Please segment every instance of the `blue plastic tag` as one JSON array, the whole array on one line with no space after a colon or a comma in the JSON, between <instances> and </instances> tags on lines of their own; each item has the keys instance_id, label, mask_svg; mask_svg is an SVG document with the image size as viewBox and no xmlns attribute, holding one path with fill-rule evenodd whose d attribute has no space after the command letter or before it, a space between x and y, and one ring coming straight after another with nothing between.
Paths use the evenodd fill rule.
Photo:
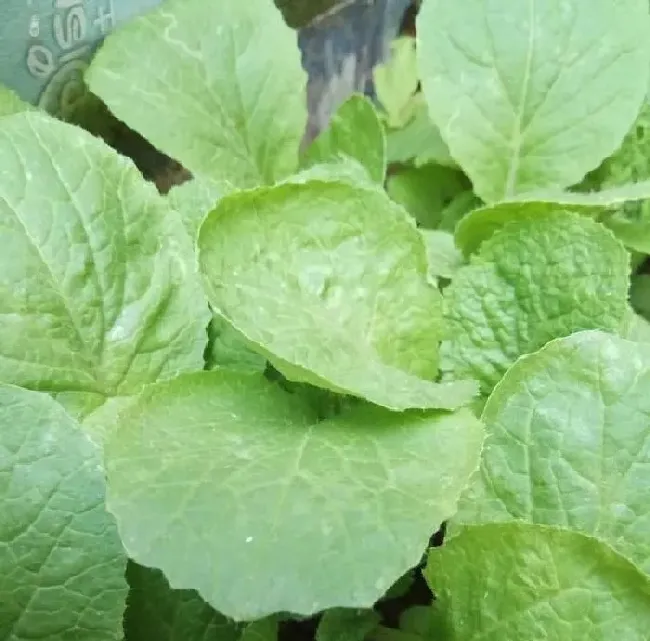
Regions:
<instances>
[{"instance_id":1,"label":"blue plastic tag","mask_svg":"<svg viewBox=\"0 0 650 641\"><path fill-rule=\"evenodd\" d=\"M108 32L135 15L149 10L159 4L161 0L0 0L0 83L14 90L23 100L41 107L54 114L65 114L68 109L68 103L75 100L83 90L82 75L97 47Z\"/></svg>"}]
</instances>

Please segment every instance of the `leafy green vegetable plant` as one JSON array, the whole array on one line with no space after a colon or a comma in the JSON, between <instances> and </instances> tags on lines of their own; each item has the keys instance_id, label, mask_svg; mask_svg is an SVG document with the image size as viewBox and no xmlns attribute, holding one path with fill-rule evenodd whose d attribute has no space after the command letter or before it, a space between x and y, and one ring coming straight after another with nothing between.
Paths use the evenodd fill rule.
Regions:
<instances>
[{"instance_id":1,"label":"leafy green vegetable plant","mask_svg":"<svg viewBox=\"0 0 650 641\"><path fill-rule=\"evenodd\" d=\"M12 640L293 641L291 631L302 625L317 641L430 641L647 638L650 621L650 330L646 294L650 188L646 149L650 16L646 0L423 1L415 37L396 42L394 58L377 72L378 103L352 95L308 149L299 148L306 120L303 72L295 36L271 0L171 0L109 36L87 73L88 86L118 118L192 171L193 179L161 196L132 163L88 132L29 108L7 91L0 94L0 637Z\"/></svg>"}]
</instances>

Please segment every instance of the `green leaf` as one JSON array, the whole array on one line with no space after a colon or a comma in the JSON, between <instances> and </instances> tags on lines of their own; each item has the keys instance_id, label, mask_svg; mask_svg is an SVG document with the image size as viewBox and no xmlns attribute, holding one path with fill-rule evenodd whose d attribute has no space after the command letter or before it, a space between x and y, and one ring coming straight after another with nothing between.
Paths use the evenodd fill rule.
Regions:
<instances>
[{"instance_id":1,"label":"green leaf","mask_svg":"<svg viewBox=\"0 0 650 641\"><path fill-rule=\"evenodd\" d=\"M236 624L217 612L202 600L194 590L175 590L171 588L161 571L143 567L131 562L128 566L127 575L130 588L124 623L126 641L239 641L243 628L240 624Z\"/></svg>"},{"instance_id":2,"label":"green leaf","mask_svg":"<svg viewBox=\"0 0 650 641\"><path fill-rule=\"evenodd\" d=\"M448 639L443 628L445 622L437 602L430 606L414 606L404 611L400 617L400 625L399 630L380 626L374 635L373 641L444 641Z\"/></svg>"},{"instance_id":3,"label":"green leaf","mask_svg":"<svg viewBox=\"0 0 650 641\"><path fill-rule=\"evenodd\" d=\"M105 441L109 434L116 429L119 413L137 400L137 396L119 396L109 398L100 406L84 417L81 422L81 426L86 433L98 444L103 447Z\"/></svg>"},{"instance_id":4,"label":"green leaf","mask_svg":"<svg viewBox=\"0 0 650 641\"><path fill-rule=\"evenodd\" d=\"M199 236L199 262L210 304L254 345L288 380L296 380L363 398L392 409L433 408L452 409L468 402L477 389L470 381L437 384L432 381L438 373L438 344L443 332L441 295L428 279L424 241L407 214L379 190L361 188L341 183L313 181L302 185L289 184L233 194L223 198L203 223Z\"/></svg>"},{"instance_id":5,"label":"green leaf","mask_svg":"<svg viewBox=\"0 0 650 641\"><path fill-rule=\"evenodd\" d=\"M206 353L206 369L212 369L222 367L243 371L263 373L266 368L267 362L265 358L254 350L246 338L224 319L215 314L208 328L208 347Z\"/></svg>"},{"instance_id":6,"label":"green leaf","mask_svg":"<svg viewBox=\"0 0 650 641\"><path fill-rule=\"evenodd\" d=\"M405 207L421 226L432 229L436 228L440 222L442 212L455 196L468 189L469 185L463 174L457 170L433 164L429 164L419 167L407 167L388 177L386 189L391 198Z\"/></svg>"},{"instance_id":7,"label":"green leaf","mask_svg":"<svg viewBox=\"0 0 650 641\"><path fill-rule=\"evenodd\" d=\"M456 242L466 255L473 252L496 231L512 220L524 217L534 217L558 210L571 211L585 215L602 217L604 223L609 225L611 215L620 208L631 206L638 202L650 199L650 180L618 186L600 191L577 193L557 191L545 191L535 192L510 200L472 210L462 218L456 228Z\"/></svg>"},{"instance_id":8,"label":"green leaf","mask_svg":"<svg viewBox=\"0 0 650 641\"><path fill-rule=\"evenodd\" d=\"M387 158L389 163L403 163L414 161L417 166L428 163L432 163L456 169L458 166L455 160L450 156L448 147L442 137L440 131L432 121L422 94L417 94L412 103L410 119L400 128L387 128L386 132L387 146Z\"/></svg>"},{"instance_id":9,"label":"green leaf","mask_svg":"<svg viewBox=\"0 0 650 641\"><path fill-rule=\"evenodd\" d=\"M482 203L471 190L467 190L456 195L441 213L440 222L438 228L443 231L447 231L453 233L461 220L467 215L482 204ZM457 240L456 245L459 246Z\"/></svg>"},{"instance_id":10,"label":"green leaf","mask_svg":"<svg viewBox=\"0 0 650 641\"><path fill-rule=\"evenodd\" d=\"M449 279L453 278L458 269L463 265L464 261L462 254L456 247L453 235L448 232L436 230L424 230L422 231L427 249L427 254L429 265L429 273L434 277L441 277Z\"/></svg>"},{"instance_id":11,"label":"green leaf","mask_svg":"<svg viewBox=\"0 0 650 641\"><path fill-rule=\"evenodd\" d=\"M85 392L60 392L51 395L65 409L68 414L76 420L87 435L101 448L108 434L115 428L117 415L122 410L137 397L131 396L118 396L106 398L104 395Z\"/></svg>"},{"instance_id":12,"label":"green leaf","mask_svg":"<svg viewBox=\"0 0 650 641\"><path fill-rule=\"evenodd\" d=\"M647 0L550 0L546 2L499 0L427 0L422 7L417 20L419 69L432 120L438 127L452 154L471 179L477 194L489 203L539 188L563 188L574 184L618 148L637 115L646 93L650 53L650 19Z\"/></svg>"},{"instance_id":13,"label":"green leaf","mask_svg":"<svg viewBox=\"0 0 650 641\"><path fill-rule=\"evenodd\" d=\"M471 376L480 380L485 391L489 391L519 356L537 350L550 340L584 329L617 330L627 310L629 258L624 248L608 229L590 219L573 213L561 211L514 220L483 244L468 266L460 268L445 293L445 297L450 339L441 345L442 369L457 376Z\"/></svg>"},{"instance_id":14,"label":"green leaf","mask_svg":"<svg viewBox=\"0 0 650 641\"><path fill-rule=\"evenodd\" d=\"M48 641L113 641L120 638L127 588L124 576L126 560L112 517L107 514L104 504L105 487L99 452L95 446L58 404L46 395L7 385L0 385L0 564L0 638L10 641L41 639Z\"/></svg>"},{"instance_id":15,"label":"green leaf","mask_svg":"<svg viewBox=\"0 0 650 641\"><path fill-rule=\"evenodd\" d=\"M15 92L0 84L0 117L8 116L25 111L34 109L33 106L23 101Z\"/></svg>"},{"instance_id":16,"label":"green leaf","mask_svg":"<svg viewBox=\"0 0 650 641\"><path fill-rule=\"evenodd\" d=\"M373 180L364 166L354 159L346 156L341 156L334 160L313 165L294 174L281 181L282 184L304 184L311 181L340 182L344 182L355 186L369 188L379 190L383 187Z\"/></svg>"},{"instance_id":17,"label":"green leaf","mask_svg":"<svg viewBox=\"0 0 650 641\"><path fill-rule=\"evenodd\" d=\"M632 278L630 292L630 301L633 308L647 319L650 318L650 274L641 274Z\"/></svg>"},{"instance_id":18,"label":"green leaf","mask_svg":"<svg viewBox=\"0 0 650 641\"><path fill-rule=\"evenodd\" d=\"M278 639L279 629L279 618L275 616L271 616L257 621L255 621L246 626L239 641L275 641Z\"/></svg>"},{"instance_id":19,"label":"green leaf","mask_svg":"<svg viewBox=\"0 0 650 641\"><path fill-rule=\"evenodd\" d=\"M646 641L650 622L650 582L634 566L603 543L579 533L535 525L510 523L469 527L458 537L430 551L424 575L437 597L437 604L445 618L444 641L465 641L469 639L533 641L542 639L606 641L617 638L633 641Z\"/></svg>"},{"instance_id":20,"label":"green leaf","mask_svg":"<svg viewBox=\"0 0 650 641\"><path fill-rule=\"evenodd\" d=\"M643 317L633 312L633 310L629 309L623 320L621 327L619 329L619 335L628 340L644 343L650 343L650 322Z\"/></svg>"},{"instance_id":21,"label":"green leaf","mask_svg":"<svg viewBox=\"0 0 650 641\"><path fill-rule=\"evenodd\" d=\"M483 411L483 419L490 433L483 453L481 470L464 499L456 520L460 523L518 520L565 527L593 535L604 540L650 575L650 514L647 508L650 483L650 426L647 417L650 412L650 345L637 343L598 331L589 331L551 342L539 351L516 362L492 393Z\"/></svg>"},{"instance_id":22,"label":"green leaf","mask_svg":"<svg viewBox=\"0 0 650 641\"><path fill-rule=\"evenodd\" d=\"M138 402L119 415L120 425L107 441L105 452L108 481L108 506L117 519L124 545L135 562L162 570L176 589L194 589L217 610L240 621L285 611L307 615L334 606L370 607L394 581L419 560L431 532L454 513L458 496L477 467L483 436L482 426L467 409L454 413L395 413L365 404L319 423L311 407L297 395L289 395L262 377L223 369L186 375L146 388Z\"/></svg>"},{"instance_id":23,"label":"green leaf","mask_svg":"<svg viewBox=\"0 0 650 641\"><path fill-rule=\"evenodd\" d=\"M387 125L391 128L400 128L406 124L412 115L413 98L418 88L419 81L416 56L415 37L405 36L394 39L390 46L390 55L386 61L376 66L374 70L374 81L377 98L385 111Z\"/></svg>"},{"instance_id":24,"label":"green leaf","mask_svg":"<svg viewBox=\"0 0 650 641\"><path fill-rule=\"evenodd\" d=\"M185 371L202 368L209 312L195 268L193 250L178 218L151 184L146 184L132 163L86 132L35 112L29 112L4 118L0 133L0 166L4 178L0 184L0 221L4 250L0 257L0 304L4 316L0 329L0 380L43 391L60 392L85 392L110 396L134 393L144 384Z\"/></svg>"},{"instance_id":25,"label":"green leaf","mask_svg":"<svg viewBox=\"0 0 650 641\"><path fill-rule=\"evenodd\" d=\"M367 637L377 626L381 618L377 611L366 609L334 608L325 612L318 626L316 633L316 641L364 641Z\"/></svg>"},{"instance_id":26,"label":"green leaf","mask_svg":"<svg viewBox=\"0 0 650 641\"><path fill-rule=\"evenodd\" d=\"M417 569L412 568L393 583L382 597L382 601L405 598L413 588L415 582Z\"/></svg>"},{"instance_id":27,"label":"green leaf","mask_svg":"<svg viewBox=\"0 0 650 641\"><path fill-rule=\"evenodd\" d=\"M66 411L66 412L78 422L82 422L89 415L104 404L107 400L105 396L100 393L68 391L54 393L51 395Z\"/></svg>"},{"instance_id":28,"label":"green leaf","mask_svg":"<svg viewBox=\"0 0 650 641\"><path fill-rule=\"evenodd\" d=\"M595 173L600 187L610 187L638 181L646 181L650 179L650 103L647 99L637 119L625 138L622 145L612 157L608 158ZM650 201L623 204L607 221L608 225L625 245L643 253L650 253Z\"/></svg>"},{"instance_id":29,"label":"green leaf","mask_svg":"<svg viewBox=\"0 0 650 641\"><path fill-rule=\"evenodd\" d=\"M303 27L319 17L321 15L336 9L340 0L311 0L308 3L303 0L274 0L275 4L279 7L287 23L293 28Z\"/></svg>"},{"instance_id":30,"label":"green leaf","mask_svg":"<svg viewBox=\"0 0 650 641\"><path fill-rule=\"evenodd\" d=\"M218 182L205 177L196 177L191 180L179 185L174 186L167 194L169 204L179 215L192 241L196 239L201 222L208 212L213 209L220 198L224 195L234 190L232 185L222 182Z\"/></svg>"},{"instance_id":31,"label":"green leaf","mask_svg":"<svg viewBox=\"0 0 650 641\"><path fill-rule=\"evenodd\" d=\"M353 95L342 104L331 118L328 128L315 139L307 150L304 161L306 166L335 161L342 156L355 159L365 168L372 179L378 183L383 184L386 171L386 142L382 125L375 109L368 99L360 95Z\"/></svg>"},{"instance_id":32,"label":"green leaf","mask_svg":"<svg viewBox=\"0 0 650 641\"><path fill-rule=\"evenodd\" d=\"M195 174L205 175L241 188L274 182L297 170L298 148L306 123L305 89L306 75L302 69L296 35L284 22L280 13L269 0L248 0L241 2L223 0L207 3L202 0L169 0L157 9L134 19L120 29L111 33L95 57L86 76L90 89L106 103L117 117Z\"/></svg>"}]
</instances>

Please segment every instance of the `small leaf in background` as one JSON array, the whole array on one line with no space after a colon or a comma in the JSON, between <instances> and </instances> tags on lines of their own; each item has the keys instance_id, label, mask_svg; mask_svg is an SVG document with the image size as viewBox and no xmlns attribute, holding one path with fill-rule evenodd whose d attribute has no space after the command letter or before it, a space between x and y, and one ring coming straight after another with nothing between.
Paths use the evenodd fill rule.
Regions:
<instances>
[{"instance_id":1,"label":"small leaf in background","mask_svg":"<svg viewBox=\"0 0 650 641\"><path fill-rule=\"evenodd\" d=\"M623 338L632 341L643 343L650 343L650 322L645 318L636 313L631 309L628 310L617 333Z\"/></svg>"},{"instance_id":2,"label":"small leaf in background","mask_svg":"<svg viewBox=\"0 0 650 641\"><path fill-rule=\"evenodd\" d=\"M315 641L364 641L377 626L381 617L375 610L366 609L334 608L326 611L321 618L316 632Z\"/></svg>"},{"instance_id":3,"label":"small leaf in background","mask_svg":"<svg viewBox=\"0 0 650 641\"><path fill-rule=\"evenodd\" d=\"M320 16L329 12L335 7L337 0L310 0L310 2L306 2L299 0L274 0L275 4L281 11L288 25L294 28L300 28L316 19Z\"/></svg>"},{"instance_id":4,"label":"small leaf in background","mask_svg":"<svg viewBox=\"0 0 650 641\"><path fill-rule=\"evenodd\" d=\"M142 567L130 561L127 571L127 577L130 588L124 622L125 641L239 641L244 627L227 619L202 600L194 590L173 590L162 573L158 570Z\"/></svg>"},{"instance_id":5,"label":"small leaf in background","mask_svg":"<svg viewBox=\"0 0 650 641\"><path fill-rule=\"evenodd\" d=\"M438 372L438 345L444 331L441 294L428 280L426 249L422 237L406 213L379 190L361 188L341 183L313 181L302 185L289 184L230 195L222 199L203 224L199 234L199 264L212 307L248 339L285 377L357 396L392 409L425 408L454 408L469 402L477 389L472 381L459 381L441 385L433 382Z\"/></svg>"},{"instance_id":6,"label":"small leaf in background","mask_svg":"<svg viewBox=\"0 0 650 641\"><path fill-rule=\"evenodd\" d=\"M342 182L356 186L382 190L382 185L378 185L376 181L372 179L368 173L367 169L356 160L346 156L341 156L335 160L313 165L294 174L283 180L280 184L304 184L311 181Z\"/></svg>"},{"instance_id":7,"label":"small leaf in background","mask_svg":"<svg viewBox=\"0 0 650 641\"><path fill-rule=\"evenodd\" d=\"M641 274L632 278L630 292L630 302L633 308L645 318L650 319L650 274Z\"/></svg>"},{"instance_id":8,"label":"small leaf in background","mask_svg":"<svg viewBox=\"0 0 650 641\"><path fill-rule=\"evenodd\" d=\"M642 181L650 181L650 103L647 99L636 121L620 147L595 173L600 189ZM650 199L645 201L628 203L619 207L615 214L607 219L606 223L626 246L646 254L650 253Z\"/></svg>"},{"instance_id":9,"label":"small leaf in background","mask_svg":"<svg viewBox=\"0 0 650 641\"><path fill-rule=\"evenodd\" d=\"M8 116L28 110L34 109L34 107L25 102L13 91L2 85L0 85L0 117Z\"/></svg>"},{"instance_id":10,"label":"small leaf in background","mask_svg":"<svg viewBox=\"0 0 650 641\"><path fill-rule=\"evenodd\" d=\"M260 620L252 622L245 627L239 641L277 641L279 633L279 618L276 616L271 616Z\"/></svg>"},{"instance_id":11,"label":"small leaf in background","mask_svg":"<svg viewBox=\"0 0 650 641\"><path fill-rule=\"evenodd\" d=\"M267 362L265 358L254 350L246 338L224 319L215 314L208 328L208 346L206 352L206 369L212 369L220 367L255 373L263 373L266 368Z\"/></svg>"},{"instance_id":12,"label":"small leaf in background","mask_svg":"<svg viewBox=\"0 0 650 641\"><path fill-rule=\"evenodd\" d=\"M489 434L482 458L481 471L464 497L455 522L462 524L517 520L569 528L593 535L603 540L650 575L650 514L648 507L650 480L650 425L646 417L650 414L650 345L631 342L599 331L589 331L551 342L539 351L520 360L511 367L489 398L482 415Z\"/></svg>"},{"instance_id":13,"label":"small leaf in background","mask_svg":"<svg viewBox=\"0 0 650 641\"><path fill-rule=\"evenodd\" d=\"M434 602L431 606L420 605L409 608L401 614L399 622L399 629L384 627L378 628L373 636L372 641L446 641L452 638L447 636L447 632L444 628L446 622L438 604Z\"/></svg>"},{"instance_id":14,"label":"small leaf in background","mask_svg":"<svg viewBox=\"0 0 650 641\"><path fill-rule=\"evenodd\" d=\"M481 243L489 238L499 229L509 222L524 217L533 218L559 210L572 211L586 216L599 217L607 226L613 213L621 208L636 207L641 201L650 201L650 180L636 183L625 184L598 191L583 193L544 190L525 195L514 199L474 209L460 220L455 230L456 242L466 255L473 253Z\"/></svg>"},{"instance_id":15,"label":"small leaf in background","mask_svg":"<svg viewBox=\"0 0 650 641\"><path fill-rule=\"evenodd\" d=\"M215 207L219 199L224 195L234 190L232 186L223 182L218 182L204 176L200 176L174 187L168 192L167 196L169 204L179 215L192 241L196 240L200 224L209 211Z\"/></svg>"},{"instance_id":16,"label":"small leaf in background","mask_svg":"<svg viewBox=\"0 0 650 641\"><path fill-rule=\"evenodd\" d=\"M393 413L365 403L319 423L310 405L297 395L290 395L262 377L225 370L195 373L145 388L138 401L119 416L119 426L105 445L109 509L115 514L126 550L137 563L161 569L175 588L194 589L217 610L240 621L285 611L307 616L344 602L350 607L370 608L396 579L418 562L432 531L455 512L458 497L478 465L483 438L482 426L467 409L452 413Z\"/></svg>"},{"instance_id":17,"label":"small leaf in background","mask_svg":"<svg viewBox=\"0 0 650 641\"><path fill-rule=\"evenodd\" d=\"M304 160L304 165L309 166L334 161L342 157L349 157L359 162L368 172L371 178L379 184L383 184L386 171L386 142L381 122L373 105L368 99L360 95L353 95L341 105L332 117L328 127L311 144L307 150Z\"/></svg>"},{"instance_id":18,"label":"small leaf in background","mask_svg":"<svg viewBox=\"0 0 650 641\"><path fill-rule=\"evenodd\" d=\"M145 183L132 163L86 132L33 111L4 118L0 133L0 224L3 230L3 249L0 259L0 304L4 315L0 330L0 380L48 392L81 392L107 396L135 394L144 384L190 370L202 369L209 311L195 267L195 258L180 221L151 184Z\"/></svg>"},{"instance_id":19,"label":"small leaf in background","mask_svg":"<svg viewBox=\"0 0 650 641\"><path fill-rule=\"evenodd\" d=\"M402 598L406 596L412 589L416 579L416 569L411 569L392 584L382 598L382 601Z\"/></svg>"},{"instance_id":20,"label":"small leaf in background","mask_svg":"<svg viewBox=\"0 0 650 641\"><path fill-rule=\"evenodd\" d=\"M444 619L444 641L465 641L469 639L535 641L542 639L606 641L617 638L627 641L646 641L650 625L650 581L632 564L603 543L580 533L523 523L471 526L443 546L430 550L424 574L437 599L436 606Z\"/></svg>"},{"instance_id":21,"label":"small leaf in background","mask_svg":"<svg viewBox=\"0 0 650 641\"><path fill-rule=\"evenodd\" d=\"M464 263L464 258L461 252L456 247L453 235L448 232L436 230L422 230L423 235L427 249L427 253L429 265L429 274L436 278L441 277L447 279L452 279L457 271Z\"/></svg>"},{"instance_id":22,"label":"small leaf in background","mask_svg":"<svg viewBox=\"0 0 650 641\"><path fill-rule=\"evenodd\" d=\"M418 88L419 82L415 46L415 38L408 36L404 36L395 39L391 44L391 50L390 55L386 61L376 66L374 70L374 79L376 94L379 102L385 112L386 122L389 128L401 128L411 119L413 98Z\"/></svg>"},{"instance_id":23,"label":"small leaf in background","mask_svg":"<svg viewBox=\"0 0 650 641\"><path fill-rule=\"evenodd\" d=\"M511 222L484 243L469 265L460 268L444 294L450 338L441 345L442 370L456 377L470 376L479 380L484 391L490 391L517 358L540 348L549 341L585 329L617 330L626 312L629 280L629 257L623 246L607 228L588 218L564 210L532 217L524 216Z\"/></svg>"},{"instance_id":24,"label":"small leaf in background","mask_svg":"<svg viewBox=\"0 0 650 641\"><path fill-rule=\"evenodd\" d=\"M574 184L618 148L637 115L647 91L647 71L650 65L650 19L647 0L552 0L543 3L502 0L427 0L422 6L417 19L417 49L421 81L433 122L437 125L452 154L471 179L477 194L489 203L540 188L563 188Z\"/></svg>"},{"instance_id":25,"label":"small leaf in background","mask_svg":"<svg viewBox=\"0 0 650 641\"><path fill-rule=\"evenodd\" d=\"M120 29L111 33L95 57L86 76L91 91L100 97L118 118L147 138L154 146L176 159L194 174L205 175L240 188L275 182L297 170L298 149L306 123L305 87L306 75L301 66L296 34L284 22L279 10L268 0L247 0L243 2L220 0L206 4L203 0L170 0L155 10L132 20Z\"/></svg>"},{"instance_id":26,"label":"small leaf in background","mask_svg":"<svg viewBox=\"0 0 650 641\"><path fill-rule=\"evenodd\" d=\"M105 511L104 500L105 485L99 450L57 403L46 395L2 384L0 393L0 638L12 641L39 639L50 641L114 641L120 637L127 589L124 573L127 561L112 517Z\"/></svg>"},{"instance_id":27,"label":"small leaf in background","mask_svg":"<svg viewBox=\"0 0 650 641\"><path fill-rule=\"evenodd\" d=\"M460 222L464 217L469 215L475 209L481 206L482 203L471 190L467 190L456 195L444 209L442 210L438 227L441 231L446 231L454 233ZM460 247L456 238L456 246Z\"/></svg>"},{"instance_id":28,"label":"small leaf in background","mask_svg":"<svg viewBox=\"0 0 650 641\"><path fill-rule=\"evenodd\" d=\"M433 164L429 164L419 167L406 167L389 176L386 185L386 190L392 200L402 205L415 219L420 226L434 230L439 225L442 213L445 208L456 196L469 188L469 183L462 173L454 169Z\"/></svg>"},{"instance_id":29,"label":"small leaf in background","mask_svg":"<svg viewBox=\"0 0 650 641\"><path fill-rule=\"evenodd\" d=\"M431 120L423 95L419 93L414 97L411 109L411 118L399 129L386 128L387 152L387 159L389 163L403 163L414 162L415 166L431 163L455 169L459 168L456 162L450 155L448 147L442 137L438 128Z\"/></svg>"}]
</instances>

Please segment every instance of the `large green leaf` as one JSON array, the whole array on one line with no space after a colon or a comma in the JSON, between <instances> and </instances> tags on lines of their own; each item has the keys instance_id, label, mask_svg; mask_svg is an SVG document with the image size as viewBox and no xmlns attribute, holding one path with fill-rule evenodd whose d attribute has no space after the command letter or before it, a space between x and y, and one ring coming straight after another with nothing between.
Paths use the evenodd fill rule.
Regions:
<instances>
[{"instance_id":1,"label":"large green leaf","mask_svg":"<svg viewBox=\"0 0 650 641\"><path fill-rule=\"evenodd\" d=\"M452 154L472 180L477 194L489 203L542 187L567 187L578 182L621 144L645 97L650 59L650 19L647 0L524 0L514 3L510 0L426 0L418 16L418 60L423 87L431 114Z\"/></svg>"},{"instance_id":2,"label":"large green leaf","mask_svg":"<svg viewBox=\"0 0 650 641\"><path fill-rule=\"evenodd\" d=\"M302 69L296 35L284 22L280 13L269 0L246 0L242 2L227 0L169 0L157 10L137 18L110 35L94 59L86 76L90 89L108 105L113 113L157 147L178 160L192 172L231 182L234 186L241 187L273 182L295 171L298 160L298 148L306 123L305 87L306 75Z\"/></svg>"},{"instance_id":3,"label":"large green leaf","mask_svg":"<svg viewBox=\"0 0 650 641\"><path fill-rule=\"evenodd\" d=\"M603 539L650 574L650 512L648 508L650 479L650 345L637 343L597 331L589 331L551 342L539 351L515 363L492 393L482 414L489 434L483 454L481 470L464 499L456 521L462 523L516 520L569 527Z\"/></svg>"},{"instance_id":4,"label":"large green leaf","mask_svg":"<svg viewBox=\"0 0 650 641\"><path fill-rule=\"evenodd\" d=\"M519 356L537 350L550 340L584 329L618 330L627 309L629 258L623 246L605 227L589 218L569 212L558 211L514 220L484 243L469 265L459 269L444 294L451 336L441 346L442 368L456 376L471 376L480 380L484 390L489 391Z\"/></svg>"},{"instance_id":5,"label":"large green leaf","mask_svg":"<svg viewBox=\"0 0 650 641\"><path fill-rule=\"evenodd\" d=\"M370 607L400 575L417 563L432 531L454 513L458 496L477 467L484 433L481 425L466 409L455 413L393 413L366 403L320 423L308 403L257 376L225 370L190 374L146 388L139 401L119 415L119 426L105 445L109 508L116 516L125 547L134 561L163 570L173 587L194 589L217 610L236 619L254 619L282 610L307 615L332 606Z\"/></svg>"},{"instance_id":6,"label":"large green leaf","mask_svg":"<svg viewBox=\"0 0 650 641\"><path fill-rule=\"evenodd\" d=\"M105 484L98 450L60 406L46 395L2 384L0 391L0 638L9 641L25 641L37 639L45 641L114 641L120 638L127 588L124 576L126 560L112 517L105 511L104 500Z\"/></svg>"},{"instance_id":7,"label":"large green leaf","mask_svg":"<svg viewBox=\"0 0 650 641\"><path fill-rule=\"evenodd\" d=\"M289 184L230 195L222 199L203 224L199 234L199 261L211 305L250 341L255 344L286 377L358 396L393 409L420 408L454 408L467 402L476 391L473 382L432 383L438 371L438 345L443 332L441 295L428 280L424 241L408 215L381 191L341 183L313 181L303 184Z\"/></svg>"},{"instance_id":8,"label":"large green leaf","mask_svg":"<svg viewBox=\"0 0 650 641\"><path fill-rule=\"evenodd\" d=\"M242 624L236 624L217 612L202 600L194 590L172 590L161 571L129 563L127 574L130 590L124 621L125 641L239 641L243 628Z\"/></svg>"},{"instance_id":9,"label":"large green leaf","mask_svg":"<svg viewBox=\"0 0 650 641\"><path fill-rule=\"evenodd\" d=\"M650 625L650 582L628 561L614 552L609 546L583 534L537 525L509 523L468 527L466 531L443 546L430 551L425 576L437 596L436 606L442 613L441 638L445 641L466 641L470 639L485 641L538 641L542 639L581 641L610 641L615 638L630 641L647 641Z\"/></svg>"},{"instance_id":10,"label":"large green leaf","mask_svg":"<svg viewBox=\"0 0 650 641\"><path fill-rule=\"evenodd\" d=\"M0 256L0 380L44 391L93 393L107 396L133 393L146 383L187 370L202 369L209 311L195 270L192 248L178 217L150 185L144 182L133 164L84 131L33 111L6 117L0 129L0 226L4 251Z\"/></svg>"},{"instance_id":11,"label":"large green leaf","mask_svg":"<svg viewBox=\"0 0 650 641\"><path fill-rule=\"evenodd\" d=\"M386 142L382 125L375 109L368 99L360 95L353 95L341 105L332 117L327 129L312 142L306 153L304 162L307 166L334 161L343 156L355 159L367 170L370 177L379 184L383 184L386 171Z\"/></svg>"},{"instance_id":12,"label":"large green leaf","mask_svg":"<svg viewBox=\"0 0 650 641\"><path fill-rule=\"evenodd\" d=\"M499 229L512 220L524 217L533 217L550 212L564 210L602 218L604 223L610 225L612 215L621 208L636 207L641 201L650 201L650 181L631 183L598 191L588 192L540 191L517 198L474 209L465 215L459 222L455 229L456 241L459 247L468 255L477 249L481 243L489 238Z\"/></svg>"}]
</instances>

